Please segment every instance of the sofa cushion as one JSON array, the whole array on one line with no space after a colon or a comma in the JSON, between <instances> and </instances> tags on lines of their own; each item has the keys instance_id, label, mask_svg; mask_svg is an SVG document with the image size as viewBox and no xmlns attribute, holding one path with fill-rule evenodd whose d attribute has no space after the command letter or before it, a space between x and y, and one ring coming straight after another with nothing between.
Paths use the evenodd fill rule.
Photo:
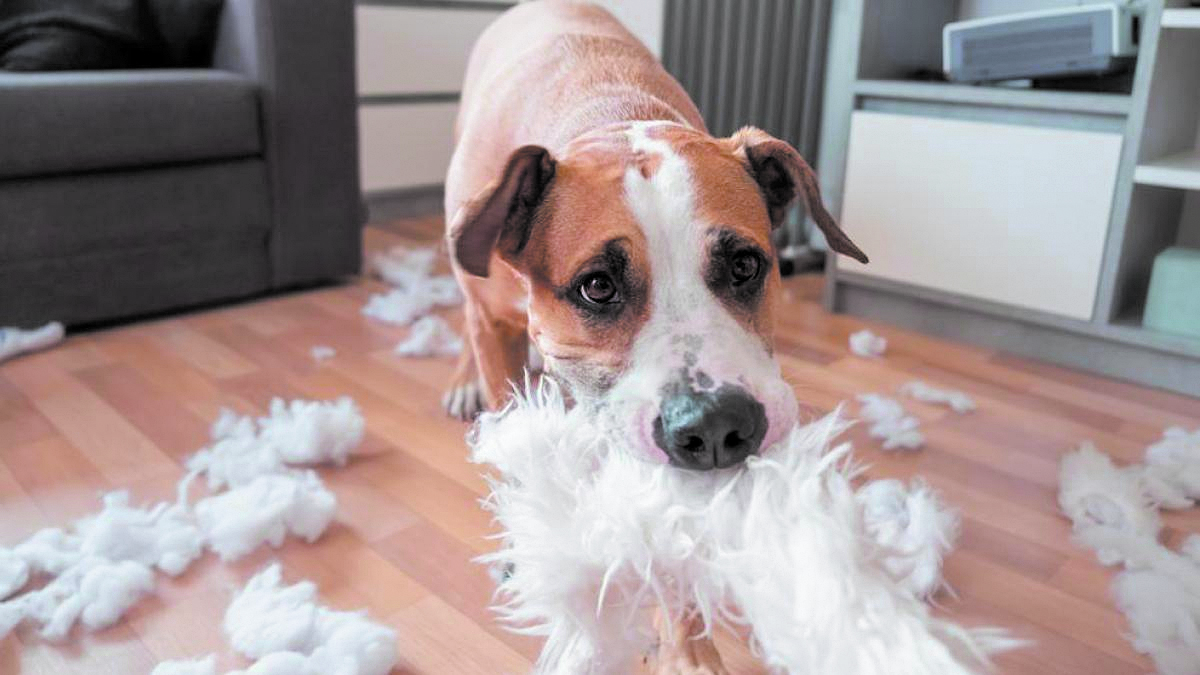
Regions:
<instances>
[{"instance_id":1,"label":"sofa cushion","mask_svg":"<svg viewBox=\"0 0 1200 675\"><path fill-rule=\"evenodd\" d=\"M0 73L0 161L0 179L253 156L261 153L258 89L252 81L235 74L214 70L158 70L43 73Z\"/></svg>"}]
</instances>

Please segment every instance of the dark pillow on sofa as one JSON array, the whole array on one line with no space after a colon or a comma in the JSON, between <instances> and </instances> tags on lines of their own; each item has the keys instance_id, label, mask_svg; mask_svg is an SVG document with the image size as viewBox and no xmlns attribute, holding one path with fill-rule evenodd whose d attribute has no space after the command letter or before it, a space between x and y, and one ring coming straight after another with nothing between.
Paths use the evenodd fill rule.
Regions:
<instances>
[{"instance_id":1,"label":"dark pillow on sofa","mask_svg":"<svg viewBox=\"0 0 1200 675\"><path fill-rule=\"evenodd\" d=\"M0 70L66 70L168 67L197 67L209 64L223 0L0 0Z\"/></svg>"},{"instance_id":2,"label":"dark pillow on sofa","mask_svg":"<svg viewBox=\"0 0 1200 675\"><path fill-rule=\"evenodd\" d=\"M172 67L201 67L211 65L214 44L224 0L148 0L148 11L154 22L165 61Z\"/></svg>"}]
</instances>

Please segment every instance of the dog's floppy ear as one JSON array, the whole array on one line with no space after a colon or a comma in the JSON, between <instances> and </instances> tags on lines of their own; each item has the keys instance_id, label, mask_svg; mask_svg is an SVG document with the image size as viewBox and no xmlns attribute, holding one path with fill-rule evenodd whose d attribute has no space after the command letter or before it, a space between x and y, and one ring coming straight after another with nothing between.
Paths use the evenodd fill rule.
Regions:
<instances>
[{"instance_id":1,"label":"dog's floppy ear","mask_svg":"<svg viewBox=\"0 0 1200 675\"><path fill-rule=\"evenodd\" d=\"M731 137L736 153L743 157L749 171L756 181L765 200L772 227L778 227L786 216L787 210L797 196L803 196L808 213L824 234L829 245L834 250L867 264L868 258L841 229L823 206L816 175L813 170L793 147L757 128L745 127Z\"/></svg>"},{"instance_id":2,"label":"dog's floppy ear","mask_svg":"<svg viewBox=\"0 0 1200 675\"><path fill-rule=\"evenodd\" d=\"M477 276L486 277L492 252L496 249L505 259L510 259L519 253L528 241L534 213L545 197L555 173L556 162L547 149L535 145L528 145L515 150L509 158L500 178L492 183L459 209L448 233L451 254L463 270Z\"/></svg>"}]
</instances>

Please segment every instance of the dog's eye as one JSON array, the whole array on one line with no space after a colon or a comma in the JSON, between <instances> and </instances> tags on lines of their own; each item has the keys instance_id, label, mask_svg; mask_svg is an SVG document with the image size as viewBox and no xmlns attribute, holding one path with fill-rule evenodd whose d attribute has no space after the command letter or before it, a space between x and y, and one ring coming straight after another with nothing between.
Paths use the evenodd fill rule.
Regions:
<instances>
[{"instance_id":1,"label":"dog's eye","mask_svg":"<svg viewBox=\"0 0 1200 675\"><path fill-rule=\"evenodd\" d=\"M605 273L595 273L586 277L579 286L579 294L586 301L592 304L599 305L614 303L619 301L619 296L616 285L610 276Z\"/></svg>"},{"instance_id":2,"label":"dog's eye","mask_svg":"<svg viewBox=\"0 0 1200 675\"><path fill-rule=\"evenodd\" d=\"M734 286L753 280L758 276L760 265L760 260L755 254L748 252L743 252L734 256L731 262L730 272Z\"/></svg>"}]
</instances>

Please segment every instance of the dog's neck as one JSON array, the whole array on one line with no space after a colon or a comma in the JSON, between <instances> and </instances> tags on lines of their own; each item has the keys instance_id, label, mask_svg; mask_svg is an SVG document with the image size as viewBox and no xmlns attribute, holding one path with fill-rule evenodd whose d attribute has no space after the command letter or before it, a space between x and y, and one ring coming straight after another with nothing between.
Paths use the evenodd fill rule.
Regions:
<instances>
[{"instance_id":1,"label":"dog's neck","mask_svg":"<svg viewBox=\"0 0 1200 675\"><path fill-rule=\"evenodd\" d=\"M644 122L659 121L681 125L707 132L702 121L698 119L693 120L653 94L627 86L612 86L600 91L572 109L561 118L554 133L553 142L546 144L552 151L563 152L569 144L579 139L599 133L620 130L632 122Z\"/></svg>"}]
</instances>

